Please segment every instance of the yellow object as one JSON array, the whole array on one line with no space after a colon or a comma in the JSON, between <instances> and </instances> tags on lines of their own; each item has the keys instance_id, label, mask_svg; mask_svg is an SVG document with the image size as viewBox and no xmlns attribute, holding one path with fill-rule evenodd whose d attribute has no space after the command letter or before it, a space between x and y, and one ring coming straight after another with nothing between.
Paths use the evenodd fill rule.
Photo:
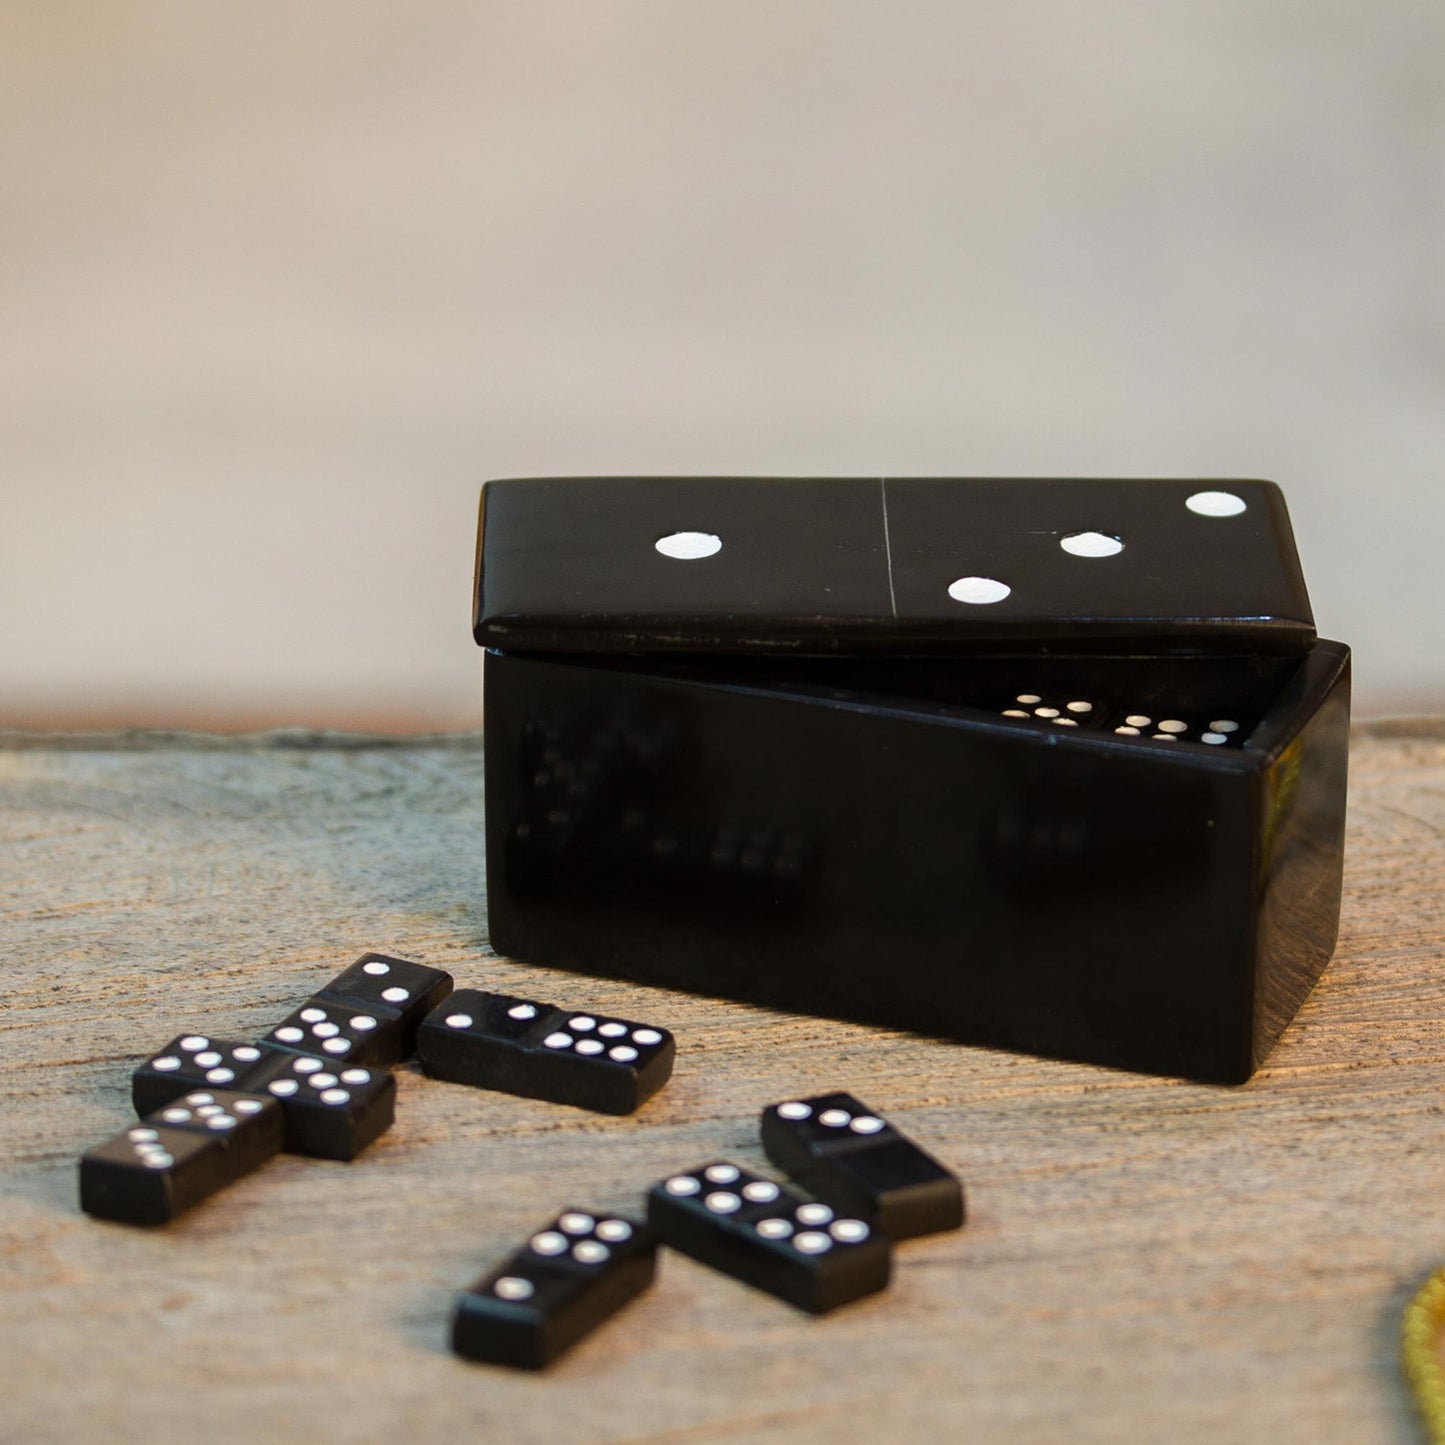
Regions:
<instances>
[{"instance_id":1,"label":"yellow object","mask_svg":"<svg viewBox=\"0 0 1445 1445\"><path fill-rule=\"evenodd\" d=\"M1401 1324L1401 1359L1404 1372L1429 1436L1432 1445L1445 1445L1445 1372L1442 1368L1438 1348L1442 1328L1445 1324L1445 1266L1430 1275L1405 1308Z\"/></svg>"}]
</instances>

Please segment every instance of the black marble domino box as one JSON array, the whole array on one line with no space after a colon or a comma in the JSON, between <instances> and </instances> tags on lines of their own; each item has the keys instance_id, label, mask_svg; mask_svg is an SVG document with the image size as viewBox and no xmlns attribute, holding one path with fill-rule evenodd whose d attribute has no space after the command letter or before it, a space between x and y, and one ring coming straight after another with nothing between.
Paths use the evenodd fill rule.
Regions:
<instances>
[{"instance_id":1,"label":"black marble domino box","mask_svg":"<svg viewBox=\"0 0 1445 1445\"><path fill-rule=\"evenodd\" d=\"M1261 481L922 479L568 478L490 482L483 491L473 629L484 648L488 898L493 947L529 961L1046 1055L1207 1081L1242 1082L1261 1063L1327 964L1338 928L1349 716L1349 649L1317 637L1282 494Z\"/></svg>"}]
</instances>

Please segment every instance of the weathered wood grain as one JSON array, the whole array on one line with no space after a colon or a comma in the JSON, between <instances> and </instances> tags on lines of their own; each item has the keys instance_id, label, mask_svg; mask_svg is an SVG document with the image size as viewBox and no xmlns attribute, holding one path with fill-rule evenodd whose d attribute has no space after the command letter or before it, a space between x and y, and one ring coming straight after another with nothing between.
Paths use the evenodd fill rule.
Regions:
<instances>
[{"instance_id":1,"label":"weathered wood grain","mask_svg":"<svg viewBox=\"0 0 1445 1445\"><path fill-rule=\"evenodd\" d=\"M0 1433L12 1441L599 1441L824 1440L1405 1442L1417 1437L1395 1363L1395 1319L1408 1292L1445 1254L1442 1094L1445 1054L1445 728L1362 731L1355 752L1346 920L1338 956L1264 1072L1241 1090L1206 1088L1035 1060L527 968L490 957L484 939L479 753L474 744L340 747L306 735L205 747L150 738L0 749L0 948L7 1002L1 1018ZM184 1027L251 1036L365 947L391 949L485 982L671 1024L681 1045L675 1081L634 1119L618 1120L442 1085L403 1071L396 1129L352 1166L283 1158L166 1230L148 1233L86 1220L75 1208L75 1156L127 1122L126 1079L138 1056ZM444 1348L451 1294L563 1203L626 1209L659 1173L722 1152L759 1163L754 1115L764 1101L841 1084L891 1114L965 1174L973 1217L964 1233L905 1246L891 1292L825 1320L812 1320L672 1255L654 1292L542 1379L461 1365Z\"/></svg>"}]
</instances>

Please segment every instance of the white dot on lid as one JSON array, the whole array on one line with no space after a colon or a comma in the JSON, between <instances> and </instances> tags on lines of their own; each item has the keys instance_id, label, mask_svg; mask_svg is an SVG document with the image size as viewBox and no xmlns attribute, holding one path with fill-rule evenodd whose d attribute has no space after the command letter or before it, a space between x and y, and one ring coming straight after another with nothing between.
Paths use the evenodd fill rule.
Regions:
<instances>
[{"instance_id":1,"label":"white dot on lid","mask_svg":"<svg viewBox=\"0 0 1445 1445\"><path fill-rule=\"evenodd\" d=\"M676 1176L666 1181L664 1188L667 1193L680 1197L690 1196L698 1193L700 1189L700 1184L698 1180L690 1176Z\"/></svg>"},{"instance_id":2,"label":"white dot on lid","mask_svg":"<svg viewBox=\"0 0 1445 1445\"><path fill-rule=\"evenodd\" d=\"M378 1028L378 1022L375 1017L367 1015L358 1015L351 1018L349 1022L351 1028L361 1032L368 1032Z\"/></svg>"},{"instance_id":3,"label":"white dot on lid","mask_svg":"<svg viewBox=\"0 0 1445 1445\"><path fill-rule=\"evenodd\" d=\"M1211 721L1210 728L1213 732L1223 733L1231 733L1237 730L1239 725L1236 721L1222 719Z\"/></svg>"},{"instance_id":4,"label":"white dot on lid","mask_svg":"<svg viewBox=\"0 0 1445 1445\"><path fill-rule=\"evenodd\" d=\"M562 1032L554 1032L546 1037L543 1041L545 1048L558 1049L570 1047L573 1041L569 1034Z\"/></svg>"},{"instance_id":5,"label":"white dot on lid","mask_svg":"<svg viewBox=\"0 0 1445 1445\"><path fill-rule=\"evenodd\" d=\"M1002 715L1006 717L1019 718L1027 718L1031 715L1027 711L1020 709L1008 709L1003 711Z\"/></svg>"},{"instance_id":6,"label":"white dot on lid","mask_svg":"<svg viewBox=\"0 0 1445 1445\"><path fill-rule=\"evenodd\" d=\"M822 1112L819 1116L819 1122L828 1127L842 1127L848 1124L852 1116L848 1111L840 1108L830 1108Z\"/></svg>"},{"instance_id":7,"label":"white dot on lid","mask_svg":"<svg viewBox=\"0 0 1445 1445\"><path fill-rule=\"evenodd\" d=\"M573 1247L572 1254L575 1259L584 1264L596 1264L604 1262L610 1257L611 1252L606 1245L595 1240L583 1240Z\"/></svg>"},{"instance_id":8,"label":"white dot on lid","mask_svg":"<svg viewBox=\"0 0 1445 1445\"><path fill-rule=\"evenodd\" d=\"M174 1161L172 1155L167 1152L157 1152L144 1155L141 1161L144 1167L155 1169L168 1168Z\"/></svg>"},{"instance_id":9,"label":"white dot on lid","mask_svg":"<svg viewBox=\"0 0 1445 1445\"><path fill-rule=\"evenodd\" d=\"M304 1031L299 1028L291 1026L278 1028L275 1032L275 1037L282 1042L298 1042L304 1038Z\"/></svg>"},{"instance_id":10,"label":"white dot on lid","mask_svg":"<svg viewBox=\"0 0 1445 1445\"><path fill-rule=\"evenodd\" d=\"M644 1045L653 1045L662 1042L662 1035L659 1031L649 1028L641 1028L633 1031L632 1037L635 1042Z\"/></svg>"},{"instance_id":11,"label":"white dot on lid","mask_svg":"<svg viewBox=\"0 0 1445 1445\"><path fill-rule=\"evenodd\" d=\"M354 1086L363 1085L369 1082L370 1076L367 1070L358 1068L343 1071L340 1077L342 1083Z\"/></svg>"},{"instance_id":12,"label":"white dot on lid","mask_svg":"<svg viewBox=\"0 0 1445 1445\"><path fill-rule=\"evenodd\" d=\"M1213 745L1220 745L1228 742L1228 738L1226 734L1210 731L1202 734L1200 739L1203 743Z\"/></svg>"},{"instance_id":13,"label":"white dot on lid","mask_svg":"<svg viewBox=\"0 0 1445 1445\"><path fill-rule=\"evenodd\" d=\"M615 1061L622 1063L629 1063L635 1061L639 1056L638 1050L628 1045L618 1045L608 1050L608 1056Z\"/></svg>"},{"instance_id":14,"label":"white dot on lid","mask_svg":"<svg viewBox=\"0 0 1445 1445\"><path fill-rule=\"evenodd\" d=\"M164 1056L153 1060L151 1067L157 1071L168 1072L181 1068L181 1060L173 1056Z\"/></svg>"},{"instance_id":15,"label":"white dot on lid","mask_svg":"<svg viewBox=\"0 0 1445 1445\"><path fill-rule=\"evenodd\" d=\"M1158 725L1158 729L1162 732L1178 734L1188 731L1188 724L1182 720L1174 719L1164 719Z\"/></svg>"},{"instance_id":16,"label":"white dot on lid","mask_svg":"<svg viewBox=\"0 0 1445 1445\"><path fill-rule=\"evenodd\" d=\"M868 1238L870 1231L868 1227L863 1221L854 1219L845 1219L834 1222L830 1227L830 1232L836 1240L846 1243L856 1243Z\"/></svg>"},{"instance_id":17,"label":"white dot on lid","mask_svg":"<svg viewBox=\"0 0 1445 1445\"><path fill-rule=\"evenodd\" d=\"M384 976L390 972L390 965L377 960L373 960L363 964L363 972L373 976Z\"/></svg>"},{"instance_id":18,"label":"white dot on lid","mask_svg":"<svg viewBox=\"0 0 1445 1445\"><path fill-rule=\"evenodd\" d=\"M1135 714L1126 716L1125 721L1128 725L1137 728L1142 728L1152 725L1152 719L1148 716Z\"/></svg>"},{"instance_id":19,"label":"white dot on lid","mask_svg":"<svg viewBox=\"0 0 1445 1445\"><path fill-rule=\"evenodd\" d=\"M544 1256L554 1256L566 1252L570 1246L564 1235L555 1231L544 1231L532 1237L529 1243L532 1251Z\"/></svg>"},{"instance_id":20,"label":"white dot on lid","mask_svg":"<svg viewBox=\"0 0 1445 1445\"><path fill-rule=\"evenodd\" d=\"M817 1226L829 1223L834 1217L834 1212L829 1206L819 1203L808 1203L800 1206L796 1212L796 1216L800 1223L812 1226Z\"/></svg>"},{"instance_id":21,"label":"white dot on lid","mask_svg":"<svg viewBox=\"0 0 1445 1445\"><path fill-rule=\"evenodd\" d=\"M137 1127L129 1130L127 1136L131 1141L139 1143L152 1142L158 1139L157 1131L151 1128Z\"/></svg>"},{"instance_id":22,"label":"white dot on lid","mask_svg":"<svg viewBox=\"0 0 1445 1445\"><path fill-rule=\"evenodd\" d=\"M778 1115L782 1118L790 1120L803 1120L811 1117L812 1109L808 1104L796 1101L780 1104L777 1109Z\"/></svg>"},{"instance_id":23,"label":"white dot on lid","mask_svg":"<svg viewBox=\"0 0 1445 1445\"><path fill-rule=\"evenodd\" d=\"M602 1035L608 1037L621 1037L626 1035L627 1031L626 1025L619 1022L612 1021L601 1024L598 1031Z\"/></svg>"},{"instance_id":24,"label":"white dot on lid","mask_svg":"<svg viewBox=\"0 0 1445 1445\"><path fill-rule=\"evenodd\" d=\"M456 1013L446 1017L445 1022L448 1027L455 1029L465 1029L471 1027L473 1023L473 1016L463 1013Z\"/></svg>"},{"instance_id":25,"label":"white dot on lid","mask_svg":"<svg viewBox=\"0 0 1445 1445\"><path fill-rule=\"evenodd\" d=\"M1008 585L995 579L980 577L963 577L957 579L948 586L948 594L953 600L963 603L977 605L986 605L1000 602L1010 595L1011 589Z\"/></svg>"},{"instance_id":26,"label":"white dot on lid","mask_svg":"<svg viewBox=\"0 0 1445 1445\"><path fill-rule=\"evenodd\" d=\"M537 1010L535 1006L527 1003L522 1003L509 1008L507 1012L509 1017L519 1020L526 1020L536 1017Z\"/></svg>"},{"instance_id":27,"label":"white dot on lid","mask_svg":"<svg viewBox=\"0 0 1445 1445\"><path fill-rule=\"evenodd\" d=\"M716 534L694 531L679 531L659 538L654 544L656 550L662 555L675 560L697 560L716 555L722 548L722 541Z\"/></svg>"},{"instance_id":28,"label":"white dot on lid","mask_svg":"<svg viewBox=\"0 0 1445 1445\"><path fill-rule=\"evenodd\" d=\"M237 1114L253 1115L261 1111L264 1106L262 1101L257 1099L242 1099L237 1101L233 1107Z\"/></svg>"},{"instance_id":29,"label":"white dot on lid","mask_svg":"<svg viewBox=\"0 0 1445 1445\"><path fill-rule=\"evenodd\" d=\"M236 1060L243 1062L254 1062L261 1057L260 1050L253 1046L243 1045L234 1049L233 1053Z\"/></svg>"},{"instance_id":30,"label":"white dot on lid","mask_svg":"<svg viewBox=\"0 0 1445 1445\"><path fill-rule=\"evenodd\" d=\"M1043 718L1057 718L1059 715L1059 710L1055 708L1042 706L1035 709L1035 716Z\"/></svg>"},{"instance_id":31,"label":"white dot on lid","mask_svg":"<svg viewBox=\"0 0 1445 1445\"><path fill-rule=\"evenodd\" d=\"M1069 554L1083 558L1102 558L1116 555L1124 549L1124 543L1119 537L1095 531L1088 531L1068 535L1060 539L1060 547Z\"/></svg>"},{"instance_id":32,"label":"white dot on lid","mask_svg":"<svg viewBox=\"0 0 1445 1445\"><path fill-rule=\"evenodd\" d=\"M632 1225L623 1219L608 1219L600 1222L596 1228L596 1233L599 1238L612 1243L619 1243L631 1238L634 1232Z\"/></svg>"},{"instance_id":33,"label":"white dot on lid","mask_svg":"<svg viewBox=\"0 0 1445 1445\"><path fill-rule=\"evenodd\" d=\"M299 1014L301 1021L313 1023L325 1020L326 1016L324 1009L316 1007L308 1007L302 1009Z\"/></svg>"},{"instance_id":34,"label":"white dot on lid","mask_svg":"<svg viewBox=\"0 0 1445 1445\"><path fill-rule=\"evenodd\" d=\"M707 1195L704 1200L705 1207L715 1213L727 1214L735 1212L740 1208L742 1202L738 1195L729 1191L716 1191Z\"/></svg>"},{"instance_id":35,"label":"white dot on lid","mask_svg":"<svg viewBox=\"0 0 1445 1445\"><path fill-rule=\"evenodd\" d=\"M186 1036L179 1041L179 1047L186 1052L195 1052L208 1048L209 1040L203 1036Z\"/></svg>"},{"instance_id":36,"label":"white dot on lid","mask_svg":"<svg viewBox=\"0 0 1445 1445\"><path fill-rule=\"evenodd\" d=\"M771 1181L765 1180L754 1180L743 1187L742 1193L745 1199L753 1203L765 1203L775 1201L780 1195L779 1186Z\"/></svg>"},{"instance_id":37,"label":"white dot on lid","mask_svg":"<svg viewBox=\"0 0 1445 1445\"><path fill-rule=\"evenodd\" d=\"M348 1090L340 1088L330 1088L323 1091L319 1096L321 1101L328 1105L340 1105L349 1102L351 1096Z\"/></svg>"},{"instance_id":38,"label":"white dot on lid","mask_svg":"<svg viewBox=\"0 0 1445 1445\"><path fill-rule=\"evenodd\" d=\"M340 1033L340 1027L333 1022L325 1021L313 1025L312 1032L316 1037L325 1039L334 1038Z\"/></svg>"},{"instance_id":39,"label":"white dot on lid","mask_svg":"<svg viewBox=\"0 0 1445 1445\"><path fill-rule=\"evenodd\" d=\"M1190 496L1186 502L1186 506L1190 511L1202 516L1214 518L1225 518L1238 515L1246 511L1246 503L1236 495L1219 491L1205 491Z\"/></svg>"},{"instance_id":40,"label":"white dot on lid","mask_svg":"<svg viewBox=\"0 0 1445 1445\"><path fill-rule=\"evenodd\" d=\"M569 1018L568 1027L577 1032L587 1032L593 1030L596 1026L596 1020L590 1016L581 1015Z\"/></svg>"},{"instance_id":41,"label":"white dot on lid","mask_svg":"<svg viewBox=\"0 0 1445 1445\"><path fill-rule=\"evenodd\" d=\"M222 1057L220 1053L213 1050L208 1050L196 1054L193 1061L202 1068L210 1068L220 1064Z\"/></svg>"},{"instance_id":42,"label":"white dot on lid","mask_svg":"<svg viewBox=\"0 0 1445 1445\"><path fill-rule=\"evenodd\" d=\"M528 1280L514 1276L502 1276L494 1282L493 1290L497 1297L510 1301L521 1301L529 1298L536 1292L533 1284Z\"/></svg>"},{"instance_id":43,"label":"white dot on lid","mask_svg":"<svg viewBox=\"0 0 1445 1445\"><path fill-rule=\"evenodd\" d=\"M711 1182L721 1184L734 1183L740 1176L740 1170L734 1165L723 1163L710 1166L704 1171L705 1178Z\"/></svg>"},{"instance_id":44,"label":"white dot on lid","mask_svg":"<svg viewBox=\"0 0 1445 1445\"><path fill-rule=\"evenodd\" d=\"M324 1041L322 1045L324 1051L336 1055L343 1054L350 1050L351 1045L350 1041L342 1038L331 1038Z\"/></svg>"},{"instance_id":45,"label":"white dot on lid","mask_svg":"<svg viewBox=\"0 0 1445 1445\"><path fill-rule=\"evenodd\" d=\"M381 995L384 1002L395 1003L406 1001L409 997L409 991L402 987L395 986L384 989Z\"/></svg>"},{"instance_id":46,"label":"white dot on lid","mask_svg":"<svg viewBox=\"0 0 1445 1445\"><path fill-rule=\"evenodd\" d=\"M601 1054L607 1046L601 1040L590 1038L584 1038L576 1043L576 1051L585 1056L591 1056Z\"/></svg>"},{"instance_id":47,"label":"white dot on lid","mask_svg":"<svg viewBox=\"0 0 1445 1445\"><path fill-rule=\"evenodd\" d=\"M309 1074L325 1067L322 1061L309 1058L303 1058L295 1061L293 1065L294 1071L303 1074Z\"/></svg>"},{"instance_id":48,"label":"white dot on lid","mask_svg":"<svg viewBox=\"0 0 1445 1445\"><path fill-rule=\"evenodd\" d=\"M1040 703L1042 699L1040 695L1032 694L1024 694L1016 696L1016 701L1021 704L1032 705Z\"/></svg>"},{"instance_id":49,"label":"white dot on lid","mask_svg":"<svg viewBox=\"0 0 1445 1445\"><path fill-rule=\"evenodd\" d=\"M884 1121L874 1116L860 1116L852 1120L850 1127L852 1131L864 1134L872 1134L881 1131L886 1127Z\"/></svg>"},{"instance_id":50,"label":"white dot on lid","mask_svg":"<svg viewBox=\"0 0 1445 1445\"><path fill-rule=\"evenodd\" d=\"M233 1081L236 1076L232 1069L225 1067L219 1067L208 1070L205 1076L207 1081L214 1084L225 1084Z\"/></svg>"},{"instance_id":51,"label":"white dot on lid","mask_svg":"<svg viewBox=\"0 0 1445 1445\"><path fill-rule=\"evenodd\" d=\"M1118 734L1129 736L1140 736L1140 728L1133 726L1121 726L1113 730Z\"/></svg>"},{"instance_id":52,"label":"white dot on lid","mask_svg":"<svg viewBox=\"0 0 1445 1445\"><path fill-rule=\"evenodd\" d=\"M1067 710L1076 713L1086 713L1092 710L1092 704L1084 700L1075 700L1067 703Z\"/></svg>"},{"instance_id":53,"label":"white dot on lid","mask_svg":"<svg viewBox=\"0 0 1445 1445\"><path fill-rule=\"evenodd\" d=\"M805 1232L796 1236L793 1242L795 1248L806 1254L822 1254L831 1248L833 1242L829 1235L817 1232Z\"/></svg>"},{"instance_id":54,"label":"white dot on lid","mask_svg":"<svg viewBox=\"0 0 1445 1445\"><path fill-rule=\"evenodd\" d=\"M323 1089L335 1086L338 1081L335 1075L325 1072L319 1072L311 1075L307 1082L312 1088Z\"/></svg>"},{"instance_id":55,"label":"white dot on lid","mask_svg":"<svg viewBox=\"0 0 1445 1445\"><path fill-rule=\"evenodd\" d=\"M293 1079L277 1079L268 1085L269 1092L279 1097L289 1097L297 1093L299 1088L298 1082Z\"/></svg>"}]
</instances>

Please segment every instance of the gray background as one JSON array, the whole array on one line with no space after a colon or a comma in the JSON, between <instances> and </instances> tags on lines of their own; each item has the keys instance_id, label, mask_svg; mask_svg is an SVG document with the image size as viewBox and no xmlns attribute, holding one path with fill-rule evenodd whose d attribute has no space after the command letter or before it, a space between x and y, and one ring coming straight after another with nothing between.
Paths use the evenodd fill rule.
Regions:
<instances>
[{"instance_id":1,"label":"gray background","mask_svg":"<svg viewBox=\"0 0 1445 1445\"><path fill-rule=\"evenodd\" d=\"M1286 487L1322 630L1356 645L1363 710L1445 709L1445 492L1445 7L1422 3L830 3L196 4L0 1L0 723L323 723L420 729L476 722L479 664L467 630L475 488L486 476L596 472L1265 476Z\"/></svg>"}]
</instances>

